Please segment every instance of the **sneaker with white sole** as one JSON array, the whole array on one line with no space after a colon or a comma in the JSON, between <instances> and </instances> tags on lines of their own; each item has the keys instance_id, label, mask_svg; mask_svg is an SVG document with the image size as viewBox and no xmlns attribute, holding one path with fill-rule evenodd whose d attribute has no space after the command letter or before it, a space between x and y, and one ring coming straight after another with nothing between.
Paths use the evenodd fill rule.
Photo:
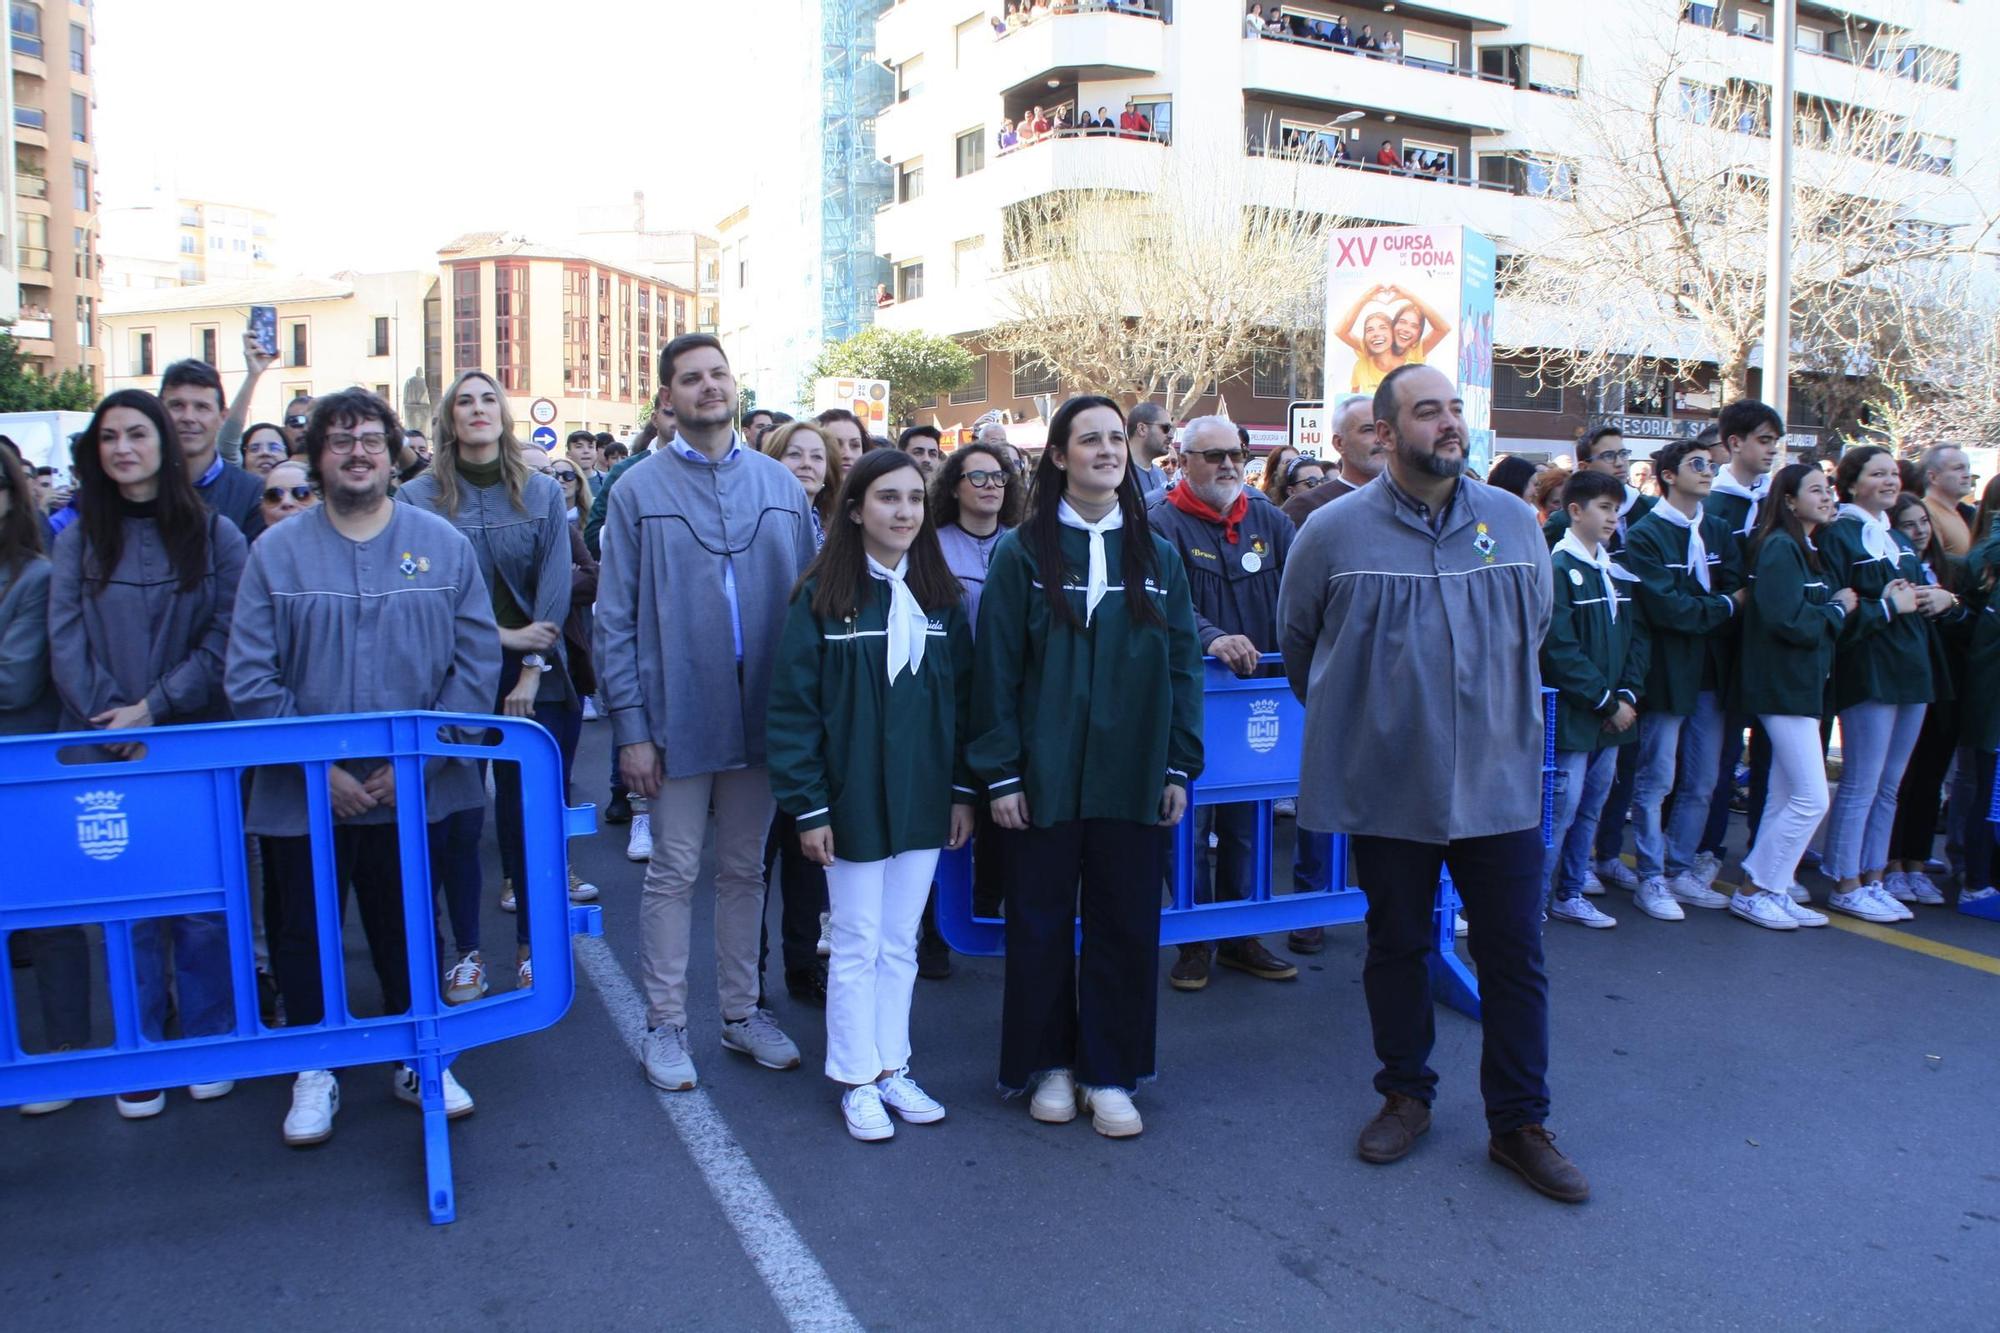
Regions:
<instances>
[{"instance_id":1,"label":"sneaker with white sole","mask_svg":"<svg viewBox=\"0 0 2000 1333\"><path fill-rule=\"evenodd\" d=\"M1118 1087L1080 1087L1080 1107L1091 1112L1093 1128L1100 1134L1109 1137L1131 1137L1142 1133L1143 1124L1129 1094Z\"/></svg>"},{"instance_id":2,"label":"sneaker with white sole","mask_svg":"<svg viewBox=\"0 0 2000 1333\"><path fill-rule=\"evenodd\" d=\"M1581 888L1582 894L1588 897L1594 897L1605 896L1608 891L1606 885L1594 869L1587 871Z\"/></svg>"},{"instance_id":3,"label":"sneaker with white sole","mask_svg":"<svg viewBox=\"0 0 2000 1333\"><path fill-rule=\"evenodd\" d=\"M485 969L479 953L475 951L465 955L451 969L447 975L443 997L446 1004L455 1006L480 999L488 993L489 987Z\"/></svg>"},{"instance_id":4,"label":"sneaker with white sole","mask_svg":"<svg viewBox=\"0 0 2000 1333\"><path fill-rule=\"evenodd\" d=\"M187 1091L192 1100L199 1101L216 1100L228 1095L235 1087L235 1080L222 1080L188 1085Z\"/></svg>"},{"instance_id":5,"label":"sneaker with white sole","mask_svg":"<svg viewBox=\"0 0 2000 1333\"><path fill-rule=\"evenodd\" d=\"M1689 868L1667 881L1667 891L1681 904L1711 910L1720 910L1730 906L1730 898L1710 887L1710 881L1705 881L1696 868Z\"/></svg>"},{"instance_id":6,"label":"sneaker with white sole","mask_svg":"<svg viewBox=\"0 0 2000 1333\"><path fill-rule=\"evenodd\" d=\"M581 904L596 901L601 894L597 886L580 878L576 870L572 867L569 872L569 899L574 904Z\"/></svg>"},{"instance_id":7,"label":"sneaker with white sole","mask_svg":"<svg viewBox=\"0 0 2000 1333\"><path fill-rule=\"evenodd\" d=\"M1661 921L1680 921L1685 919L1685 914L1676 898L1670 891L1666 880L1660 876L1651 876L1642 881L1634 892L1635 905L1647 915Z\"/></svg>"},{"instance_id":8,"label":"sneaker with white sole","mask_svg":"<svg viewBox=\"0 0 2000 1333\"><path fill-rule=\"evenodd\" d=\"M934 1123L945 1118L947 1110L919 1086L902 1070L878 1080L875 1086L884 1104L905 1122L921 1124Z\"/></svg>"},{"instance_id":9,"label":"sneaker with white sole","mask_svg":"<svg viewBox=\"0 0 2000 1333\"><path fill-rule=\"evenodd\" d=\"M1908 907L1884 890L1880 882L1863 885L1862 891L1872 894L1884 908L1894 913L1894 919L1898 921L1914 920L1915 914Z\"/></svg>"},{"instance_id":10,"label":"sneaker with white sole","mask_svg":"<svg viewBox=\"0 0 2000 1333\"><path fill-rule=\"evenodd\" d=\"M1727 912L1758 926L1777 931L1796 931L1800 926L1779 902L1785 896L1766 891L1758 890L1747 893L1739 890L1730 897L1727 904Z\"/></svg>"},{"instance_id":11,"label":"sneaker with white sole","mask_svg":"<svg viewBox=\"0 0 2000 1333\"><path fill-rule=\"evenodd\" d=\"M1944 895L1927 873L1920 871L1906 873L1905 880L1915 902L1921 905L1940 906L1946 904Z\"/></svg>"},{"instance_id":12,"label":"sneaker with white sole","mask_svg":"<svg viewBox=\"0 0 2000 1333\"><path fill-rule=\"evenodd\" d=\"M1046 1123L1066 1123L1075 1118L1077 1111L1077 1090L1072 1074L1068 1069L1056 1069L1043 1075L1034 1092L1029 1109L1033 1119Z\"/></svg>"},{"instance_id":13,"label":"sneaker with white sole","mask_svg":"<svg viewBox=\"0 0 2000 1333\"><path fill-rule=\"evenodd\" d=\"M1581 894L1551 899L1547 910L1551 917L1595 929L1605 929L1617 926L1616 919L1603 912Z\"/></svg>"},{"instance_id":14,"label":"sneaker with white sole","mask_svg":"<svg viewBox=\"0 0 2000 1333\"><path fill-rule=\"evenodd\" d=\"M73 1104L74 1099L65 1098L19 1104L18 1113L25 1117L37 1117L55 1113L68 1107Z\"/></svg>"},{"instance_id":15,"label":"sneaker with white sole","mask_svg":"<svg viewBox=\"0 0 2000 1333\"><path fill-rule=\"evenodd\" d=\"M457 1081L448 1067L442 1073L442 1092L447 1119L456 1120L472 1114L475 1109L473 1098ZM421 1077L412 1066L400 1065L392 1077L393 1092L399 1100L422 1107Z\"/></svg>"},{"instance_id":16,"label":"sneaker with white sole","mask_svg":"<svg viewBox=\"0 0 2000 1333\"><path fill-rule=\"evenodd\" d=\"M594 696L586 695L583 700L581 721L590 722L600 720L600 716Z\"/></svg>"},{"instance_id":17,"label":"sneaker with white sole","mask_svg":"<svg viewBox=\"0 0 2000 1333\"><path fill-rule=\"evenodd\" d=\"M132 1120L151 1118L163 1112L167 1103L164 1089L147 1092L118 1094L115 1100L116 1109L121 1118Z\"/></svg>"},{"instance_id":18,"label":"sneaker with white sole","mask_svg":"<svg viewBox=\"0 0 2000 1333\"><path fill-rule=\"evenodd\" d=\"M521 959L517 965L517 989L533 989L533 974L532 959Z\"/></svg>"},{"instance_id":19,"label":"sneaker with white sole","mask_svg":"<svg viewBox=\"0 0 2000 1333\"><path fill-rule=\"evenodd\" d=\"M334 1118L340 1105L339 1085L330 1070L311 1070L300 1073L295 1079L290 1109L283 1123L283 1141L291 1147L306 1147L323 1143L332 1136Z\"/></svg>"},{"instance_id":20,"label":"sneaker with white sole","mask_svg":"<svg viewBox=\"0 0 2000 1333\"><path fill-rule=\"evenodd\" d=\"M883 1095L875 1085L862 1085L850 1088L842 1097L841 1104L844 1119L849 1133L855 1139L868 1142L888 1140L894 1136L894 1126L885 1108Z\"/></svg>"},{"instance_id":21,"label":"sneaker with white sole","mask_svg":"<svg viewBox=\"0 0 2000 1333\"><path fill-rule=\"evenodd\" d=\"M1805 906L1810 906L1812 902L1810 891L1795 878L1786 890L1787 895L1793 903Z\"/></svg>"},{"instance_id":22,"label":"sneaker with white sole","mask_svg":"<svg viewBox=\"0 0 2000 1333\"><path fill-rule=\"evenodd\" d=\"M816 953L818 957L825 958L830 957L832 950L832 941L829 912L821 912L819 916L820 929L816 946Z\"/></svg>"},{"instance_id":23,"label":"sneaker with white sole","mask_svg":"<svg viewBox=\"0 0 2000 1333\"><path fill-rule=\"evenodd\" d=\"M762 1067L777 1070L787 1070L798 1067L801 1062L799 1050L789 1037L784 1034L767 1010L755 1009L743 1019L723 1022L721 1040L726 1048L751 1056Z\"/></svg>"},{"instance_id":24,"label":"sneaker with white sole","mask_svg":"<svg viewBox=\"0 0 2000 1333\"><path fill-rule=\"evenodd\" d=\"M1909 884L1907 874L1899 869L1887 872L1879 887L1889 896L1897 901L1907 903L1917 901L1916 893Z\"/></svg>"},{"instance_id":25,"label":"sneaker with white sole","mask_svg":"<svg viewBox=\"0 0 2000 1333\"><path fill-rule=\"evenodd\" d=\"M658 1088L669 1091L684 1091L693 1089L697 1083L697 1074L688 1043L685 1026L662 1026L649 1030L642 1044L641 1059L648 1081Z\"/></svg>"},{"instance_id":26,"label":"sneaker with white sole","mask_svg":"<svg viewBox=\"0 0 2000 1333\"><path fill-rule=\"evenodd\" d=\"M1895 923L1901 919L1900 914L1881 901L1864 886L1848 892L1835 891L1828 897L1827 906L1831 909L1866 921L1882 924Z\"/></svg>"},{"instance_id":27,"label":"sneaker with white sole","mask_svg":"<svg viewBox=\"0 0 2000 1333\"><path fill-rule=\"evenodd\" d=\"M1629 892L1637 892L1641 883L1640 876L1621 859L1615 857L1598 861L1595 867L1596 875L1608 886Z\"/></svg>"},{"instance_id":28,"label":"sneaker with white sole","mask_svg":"<svg viewBox=\"0 0 2000 1333\"><path fill-rule=\"evenodd\" d=\"M1722 859L1713 852L1701 851L1696 854L1688 872L1700 880L1703 886L1712 886L1721 873L1723 866Z\"/></svg>"},{"instance_id":29,"label":"sneaker with white sole","mask_svg":"<svg viewBox=\"0 0 2000 1333\"><path fill-rule=\"evenodd\" d=\"M503 885L498 905L502 911L513 913L518 910L518 902L514 886L511 878L503 879Z\"/></svg>"},{"instance_id":30,"label":"sneaker with white sole","mask_svg":"<svg viewBox=\"0 0 2000 1333\"><path fill-rule=\"evenodd\" d=\"M1961 908L1970 903L1982 903L2000 897L2000 889L1993 886L1987 886L1977 889L1962 889L1958 898L1958 903Z\"/></svg>"},{"instance_id":31,"label":"sneaker with white sole","mask_svg":"<svg viewBox=\"0 0 2000 1333\"><path fill-rule=\"evenodd\" d=\"M1806 904L1802 904L1785 894L1773 894L1792 921L1803 928L1822 927L1830 924L1829 918Z\"/></svg>"},{"instance_id":32,"label":"sneaker with white sole","mask_svg":"<svg viewBox=\"0 0 2000 1333\"><path fill-rule=\"evenodd\" d=\"M653 840L650 828L650 816L648 812L635 811L630 822L626 854L629 861L642 863L649 862L652 855Z\"/></svg>"},{"instance_id":33,"label":"sneaker with white sole","mask_svg":"<svg viewBox=\"0 0 2000 1333\"><path fill-rule=\"evenodd\" d=\"M1462 914L1454 913L1453 924L1454 938L1467 938L1470 930L1469 923Z\"/></svg>"}]
</instances>

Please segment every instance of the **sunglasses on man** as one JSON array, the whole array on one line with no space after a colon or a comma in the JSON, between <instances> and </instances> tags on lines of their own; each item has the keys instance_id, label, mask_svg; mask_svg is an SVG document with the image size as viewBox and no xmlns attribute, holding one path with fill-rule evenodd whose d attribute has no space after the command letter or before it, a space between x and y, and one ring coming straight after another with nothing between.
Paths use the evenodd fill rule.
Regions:
<instances>
[{"instance_id":1,"label":"sunglasses on man","mask_svg":"<svg viewBox=\"0 0 2000 1333\"><path fill-rule=\"evenodd\" d=\"M315 491L311 485L294 485L289 487L267 487L263 492L263 503L268 504L278 504L288 494L293 501L302 504L313 498Z\"/></svg>"},{"instance_id":2,"label":"sunglasses on man","mask_svg":"<svg viewBox=\"0 0 2000 1333\"><path fill-rule=\"evenodd\" d=\"M305 429L309 423L309 417L305 415L292 415L284 418L283 424L287 427L297 429Z\"/></svg>"}]
</instances>

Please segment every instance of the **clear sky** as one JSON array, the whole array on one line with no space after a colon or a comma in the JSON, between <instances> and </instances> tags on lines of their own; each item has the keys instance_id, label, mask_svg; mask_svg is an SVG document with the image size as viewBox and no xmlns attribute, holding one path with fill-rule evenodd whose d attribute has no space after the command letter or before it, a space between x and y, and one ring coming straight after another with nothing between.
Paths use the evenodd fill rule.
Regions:
<instances>
[{"instance_id":1,"label":"clear sky","mask_svg":"<svg viewBox=\"0 0 2000 1333\"><path fill-rule=\"evenodd\" d=\"M96 83L100 186L108 206L132 201L155 182L177 195L261 207L279 214L279 260L286 269L308 273L430 267L439 245L465 230L504 230L546 235L574 230L578 206L619 203L644 190L650 226L707 229L750 198L753 145L766 114L754 83L773 74L771 45L756 37L794 7L789 0L263 0L97 0Z\"/></svg>"}]
</instances>

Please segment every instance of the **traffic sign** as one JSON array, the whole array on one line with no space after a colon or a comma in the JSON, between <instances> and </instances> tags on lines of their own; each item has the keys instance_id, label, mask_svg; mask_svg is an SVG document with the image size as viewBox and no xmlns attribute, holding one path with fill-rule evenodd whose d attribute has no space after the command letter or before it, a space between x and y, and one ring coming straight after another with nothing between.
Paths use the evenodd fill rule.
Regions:
<instances>
[{"instance_id":1,"label":"traffic sign","mask_svg":"<svg viewBox=\"0 0 2000 1333\"><path fill-rule=\"evenodd\" d=\"M530 408L530 418L537 426L548 426L556 419L557 413L556 403L545 397L535 399Z\"/></svg>"},{"instance_id":2,"label":"traffic sign","mask_svg":"<svg viewBox=\"0 0 2000 1333\"><path fill-rule=\"evenodd\" d=\"M1288 411L1289 443L1303 455L1316 458L1324 458L1330 442L1328 416L1323 401L1292 401Z\"/></svg>"},{"instance_id":3,"label":"traffic sign","mask_svg":"<svg viewBox=\"0 0 2000 1333\"><path fill-rule=\"evenodd\" d=\"M557 433L553 428L547 425L539 425L534 428L531 438L535 445L544 449L552 451L557 441Z\"/></svg>"}]
</instances>

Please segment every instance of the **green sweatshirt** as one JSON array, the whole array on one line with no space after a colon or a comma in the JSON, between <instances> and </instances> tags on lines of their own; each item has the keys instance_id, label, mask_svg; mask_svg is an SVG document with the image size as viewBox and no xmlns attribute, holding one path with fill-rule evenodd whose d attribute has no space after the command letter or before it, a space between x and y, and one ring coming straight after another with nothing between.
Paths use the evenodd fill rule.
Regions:
<instances>
[{"instance_id":1,"label":"green sweatshirt","mask_svg":"<svg viewBox=\"0 0 2000 1333\"><path fill-rule=\"evenodd\" d=\"M1068 527L1059 534L1065 567L1059 574L1077 623L1054 621L1023 528L1005 534L995 549L981 598L970 766L991 799L1024 791L1035 827L1096 818L1155 824L1164 785L1189 783L1201 773L1204 705L1200 655L1186 572L1172 545L1153 535L1155 574L1144 589L1167 620L1164 627L1134 625L1127 613L1120 531L1105 534L1108 589L1087 627L1083 624L1090 538Z\"/></svg>"},{"instance_id":2,"label":"green sweatshirt","mask_svg":"<svg viewBox=\"0 0 2000 1333\"><path fill-rule=\"evenodd\" d=\"M2000 750L2000 593L1968 593L1967 599L1973 618L1961 706L1961 742L1985 753ZM2000 572L2000 524L1991 534L1972 548L1967 558L1965 588L1978 589Z\"/></svg>"},{"instance_id":3,"label":"green sweatshirt","mask_svg":"<svg viewBox=\"0 0 2000 1333\"><path fill-rule=\"evenodd\" d=\"M1732 675L1728 638L1736 607L1730 596L1742 583L1740 559L1736 541L1721 518L1703 512L1700 519L1710 578L1710 590L1704 591L1695 575L1686 568L1690 544L1689 530L1664 517L1664 504L1631 526L1622 561L1640 579L1638 599L1651 640L1649 669L1642 697L1644 712L1692 716L1700 692L1717 689Z\"/></svg>"},{"instance_id":4,"label":"green sweatshirt","mask_svg":"<svg viewBox=\"0 0 2000 1333\"><path fill-rule=\"evenodd\" d=\"M1847 619L1837 649L1834 676L1834 706L1838 711L1859 703L1924 704L1940 697L1940 680L1944 674L1942 649L1933 620L1917 612L1896 613L1882 596L1889 583L1900 577L1920 586L1926 582L1920 558L1900 531L1889 530L1894 561L1873 558L1866 550L1862 520L1843 515L1821 529L1816 539L1835 587L1852 587L1861 600L1856 612Z\"/></svg>"},{"instance_id":5,"label":"green sweatshirt","mask_svg":"<svg viewBox=\"0 0 2000 1333\"><path fill-rule=\"evenodd\" d=\"M1636 725L1621 732L1606 731L1603 725L1624 702L1637 707L1648 664L1648 641L1628 583L1613 574L1619 612L1613 621L1599 568L1560 548L1552 554L1553 596L1551 621L1539 655L1544 684L1558 691L1558 750L1588 752L1635 741L1640 733Z\"/></svg>"},{"instance_id":6,"label":"green sweatshirt","mask_svg":"<svg viewBox=\"0 0 2000 1333\"><path fill-rule=\"evenodd\" d=\"M1848 616L1832 598L1837 586L1830 571L1811 569L1805 551L1787 531L1775 530L1756 550L1751 599L1746 604L1740 645L1739 668L1730 702L1731 713L1823 717L1827 679L1833 671L1836 645Z\"/></svg>"},{"instance_id":7,"label":"green sweatshirt","mask_svg":"<svg viewBox=\"0 0 2000 1333\"><path fill-rule=\"evenodd\" d=\"M960 604L931 613L924 657L916 675L903 670L891 685L886 667L888 584L873 578L855 617L825 621L810 610L817 577L804 580L791 603L775 658L767 708L766 754L773 794L801 832L832 825L835 854L845 861L874 862L908 851L940 848L948 841L951 804L975 804L975 790L961 759L973 678L972 639Z\"/></svg>"}]
</instances>

